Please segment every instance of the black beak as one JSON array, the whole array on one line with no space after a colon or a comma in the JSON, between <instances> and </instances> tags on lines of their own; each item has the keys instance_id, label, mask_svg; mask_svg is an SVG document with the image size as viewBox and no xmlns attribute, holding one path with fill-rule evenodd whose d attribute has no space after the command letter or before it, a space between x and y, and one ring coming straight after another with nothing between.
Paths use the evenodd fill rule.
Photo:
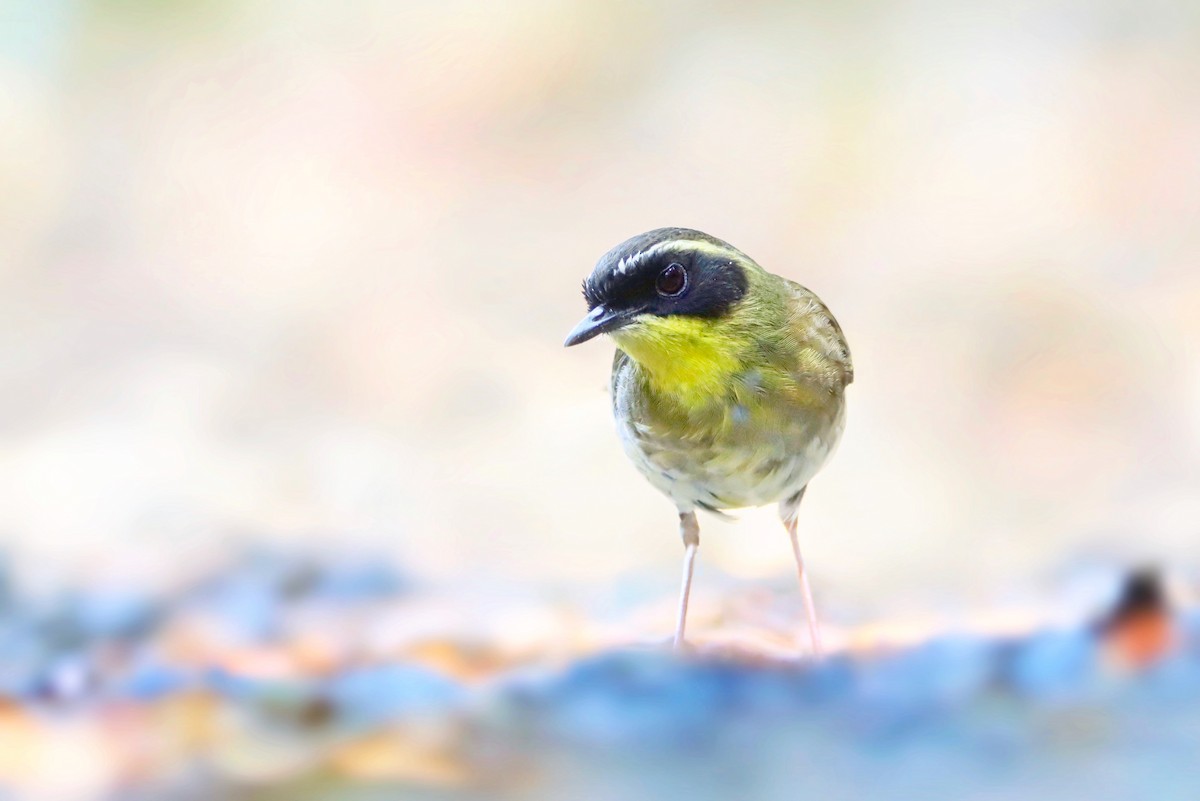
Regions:
<instances>
[{"instance_id":1,"label":"black beak","mask_svg":"<svg viewBox=\"0 0 1200 801\"><path fill-rule=\"evenodd\" d=\"M623 327L633 321L636 313L629 311L611 311L602 305L597 305L569 333L564 343L565 348L576 345L591 339L601 334L608 333Z\"/></svg>"}]
</instances>

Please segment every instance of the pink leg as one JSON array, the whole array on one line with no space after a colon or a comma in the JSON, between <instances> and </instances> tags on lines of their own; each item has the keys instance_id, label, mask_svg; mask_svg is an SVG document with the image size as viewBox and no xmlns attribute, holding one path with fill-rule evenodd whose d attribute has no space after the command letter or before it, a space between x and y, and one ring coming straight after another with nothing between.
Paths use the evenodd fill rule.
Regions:
<instances>
[{"instance_id":1,"label":"pink leg","mask_svg":"<svg viewBox=\"0 0 1200 801\"><path fill-rule=\"evenodd\" d=\"M674 648L678 650L683 646L687 611L693 572L694 561L699 542L699 534L698 523L694 512L680 513L680 531L685 547L685 554L681 592L679 602L677 622L674 638Z\"/></svg>"},{"instance_id":2,"label":"pink leg","mask_svg":"<svg viewBox=\"0 0 1200 801\"><path fill-rule=\"evenodd\" d=\"M782 521L789 534L795 560L813 654L819 657L823 652L819 623L809 581L800 549L797 534L797 517L798 507L804 491L802 490L792 498L780 505L780 513Z\"/></svg>"}]
</instances>

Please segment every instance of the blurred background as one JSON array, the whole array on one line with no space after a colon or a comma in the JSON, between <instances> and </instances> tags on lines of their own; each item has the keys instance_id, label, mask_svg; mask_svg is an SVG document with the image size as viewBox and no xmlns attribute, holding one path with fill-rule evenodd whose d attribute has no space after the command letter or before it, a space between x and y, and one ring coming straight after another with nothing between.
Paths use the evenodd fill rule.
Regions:
<instances>
[{"instance_id":1,"label":"blurred background","mask_svg":"<svg viewBox=\"0 0 1200 801\"><path fill-rule=\"evenodd\" d=\"M623 460L605 397L611 343L564 350L560 341L585 310L577 287L602 252L633 233L668 224L705 229L821 295L846 330L857 368L843 445L808 493L800 519L807 560L832 626L1001 606L1081 564L1154 561L1193 571L1200 496L1200 6L1185 0L1009 3L633 2L139 2L135 0L4 0L0 5L0 541L18 585L34 593L69 585L171 592L248 546L326 554L370 554L441 599L429 631L473 630L484 622L551 641L590 618L615 618L613 641L668 633L681 551L672 508ZM788 544L770 509L703 523L694 635L714 631L714 611L766 586L780 589L781 632L797 621Z\"/></svg>"},{"instance_id":2,"label":"blurred background","mask_svg":"<svg viewBox=\"0 0 1200 801\"><path fill-rule=\"evenodd\" d=\"M770 269L808 285L829 303L847 331L857 366L846 439L807 499L802 526L817 580L825 591L870 602L899 593L989 591L1088 548L1189 557L1200 507L1200 10L1193 3L1028 2L991 10L963 3L508 3L8 2L0 26L0 348L0 528L6 548L58 569L169 571L232 536L367 543L428 576L599 582L650 564L674 576L680 551L671 508L623 461L607 409L608 342L565 352L560 340L584 310L577 285L603 251L627 235L666 224L697 227L732 241ZM790 551L769 512L730 525L706 520L702 560L747 577L788 571Z\"/></svg>"}]
</instances>

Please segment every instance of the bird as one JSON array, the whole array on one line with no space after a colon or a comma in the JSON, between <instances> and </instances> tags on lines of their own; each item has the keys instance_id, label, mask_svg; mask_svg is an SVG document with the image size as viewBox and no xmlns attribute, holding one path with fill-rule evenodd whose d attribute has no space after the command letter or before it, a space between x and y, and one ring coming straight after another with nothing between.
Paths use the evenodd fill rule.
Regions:
<instances>
[{"instance_id":1,"label":"bird","mask_svg":"<svg viewBox=\"0 0 1200 801\"><path fill-rule=\"evenodd\" d=\"M588 312L567 336L564 345L571 348L605 333L616 343L610 383L612 409L623 450L647 481L675 504L685 553L673 644L677 650L685 646L686 617L699 538L698 510L727 516L730 510L778 504L779 517L791 540L813 655L822 655L820 626L797 533L797 512L809 483L833 453L845 428L846 390L855 375L843 330L827 307L810 289L770 272L729 243L698 230L670 226L649 231L623 241L601 256L582 285Z\"/></svg>"}]
</instances>

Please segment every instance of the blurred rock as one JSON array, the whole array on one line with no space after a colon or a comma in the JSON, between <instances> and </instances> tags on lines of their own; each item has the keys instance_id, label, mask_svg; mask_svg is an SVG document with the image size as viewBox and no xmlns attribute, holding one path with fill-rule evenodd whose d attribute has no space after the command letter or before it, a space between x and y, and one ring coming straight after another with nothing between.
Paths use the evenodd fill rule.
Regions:
<instances>
[{"instance_id":1,"label":"blurred rock","mask_svg":"<svg viewBox=\"0 0 1200 801\"><path fill-rule=\"evenodd\" d=\"M1044 631L1013 644L1001 677L1017 691L1045 701L1068 701L1085 699L1097 692L1100 679L1100 645L1091 632L1086 630Z\"/></svg>"},{"instance_id":2,"label":"blurred rock","mask_svg":"<svg viewBox=\"0 0 1200 801\"><path fill-rule=\"evenodd\" d=\"M463 687L454 681L421 667L396 664L389 664L349 669L333 677L322 686L321 697L328 700L339 725L355 730L368 729L407 717L427 718L452 714L464 697Z\"/></svg>"}]
</instances>

